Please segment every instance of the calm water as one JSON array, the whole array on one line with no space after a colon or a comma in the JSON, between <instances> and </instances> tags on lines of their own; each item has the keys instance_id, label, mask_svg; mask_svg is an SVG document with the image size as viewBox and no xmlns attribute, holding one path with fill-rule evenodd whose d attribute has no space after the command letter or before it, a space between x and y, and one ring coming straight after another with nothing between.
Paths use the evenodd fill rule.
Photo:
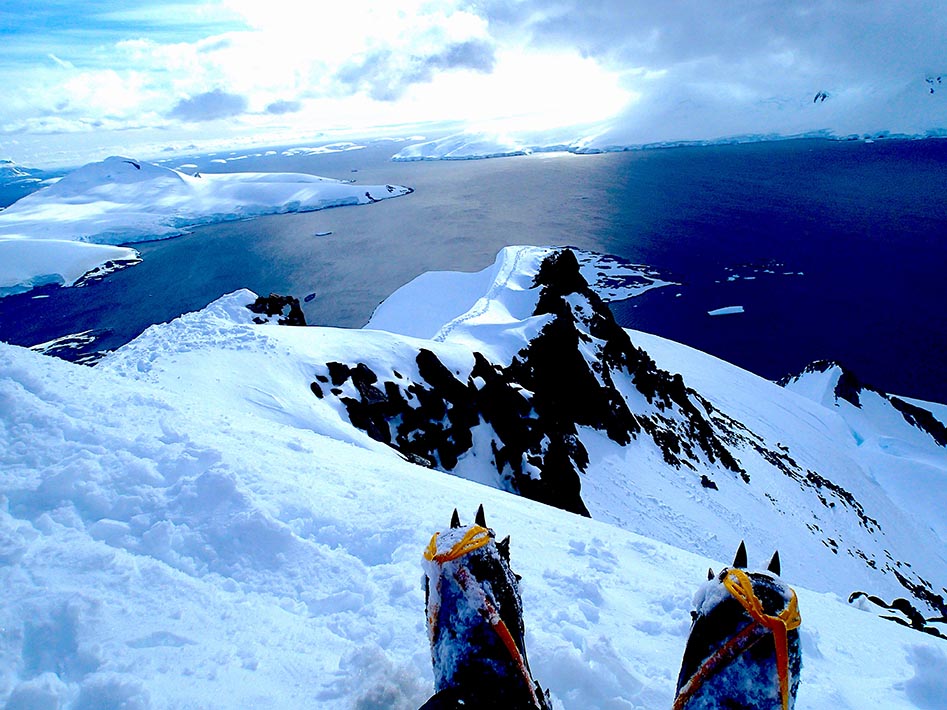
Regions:
<instances>
[{"instance_id":1,"label":"calm water","mask_svg":"<svg viewBox=\"0 0 947 710\"><path fill-rule=\"evenodd\" d=\"M568 244L615 254L660 268L682 283L612 307L622 324L659 334L703 349L773 379L819 358L841 359L867 382L896 393L947 402L947 308L947 141L853 143L794 141L777 143L674 149L593 156L560 155L459 162L391 163L386 160L399 146L383 142L365 150L320 156L258 157L215 166L209 157L188 160L203 169L305 171L369 184L391 182L415 187L415 194L378 204L205 227L178 239L139 245L145 262L83 289L57 289L0 299L0 338L25 345L92 328L106 332L99 346L116 347L149 325L197 308L239 287L311 297L304 307L310 323L351 327L364 325L378 301L415 276L430 269L476 270L490 264L500 247L511 244ZM745 313L711 318L708 310L740 305Z\"/></svg>"}]
</instances>

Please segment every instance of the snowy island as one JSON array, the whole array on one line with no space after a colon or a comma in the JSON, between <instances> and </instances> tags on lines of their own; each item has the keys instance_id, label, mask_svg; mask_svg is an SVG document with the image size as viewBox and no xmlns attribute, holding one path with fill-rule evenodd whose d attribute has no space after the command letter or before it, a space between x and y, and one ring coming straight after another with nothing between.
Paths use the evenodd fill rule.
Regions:
<instances>
[{"instance_id":1,"label":"snowy island","mask_svg":"<svg viewBox=\"0 0 947 710\"><path fill-rule=\"evenodd\" d=\"M589 284L573 251L512 246L480 274L425 274L381 304L368 328L353 330L285 325L292 300L274 302L243 290L147 331L91 369L0 343L0 577L4 593L0 606L0 702L9 707L127 708L216 707L418 708L433 690L419 562L433 532L444 529L455 506L467 522L481 502L499 536L511 535L511 564L521 578L531 669L561 708L670 707L695 593L708 570L728 563L739 540L746 539L752 565L763 565L778 545L784 577L799 594L803 671L796 708L931 708L947 697L947 644L943 617L947 564L941 552L947 535L939 502L947 498L947 410L874 391L835 363L817 363L780 386L684 345L618 327L603 304L606 284Z\"/></svg>"},{"instance_id":2,"label":"snowy island","mask_svg":"<svg viewBox=\"0 0 947 710\"><path fill-rule=\"evenodd\" d=\"M98 274L138 261L137 251L126 245L141 241L167 238L183 234L195 226L280 213L309 211L345 205L361 205L410 194L411 188L389 185L358 185L329 178L297 173L206 173L192 175L157 165L118 156L77 169L57 182L22 198L0 213L0 296L23 291L45 283L72 285L91 272Z\"/></svg>"}]
</instances>

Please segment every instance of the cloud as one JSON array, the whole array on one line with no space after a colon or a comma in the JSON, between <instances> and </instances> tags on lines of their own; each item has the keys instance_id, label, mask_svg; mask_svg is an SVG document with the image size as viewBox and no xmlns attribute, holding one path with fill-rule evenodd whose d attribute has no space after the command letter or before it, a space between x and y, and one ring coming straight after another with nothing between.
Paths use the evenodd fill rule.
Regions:
<instances>
[{"instance_id":1,"label":"cloud","mask_svg":"<svg viewBox=\"0 0 947 710\"><path fill-rule=\"evenodd\" d=\"M105 0L83 18L83 33L74 33L78 4L14 1L17 30L7 35L0 63L6 90L0 108L0 127L52 127L68 119L74 126L115 125L201 133L252 130L368 126L372 121L489 120L530 114L531 125L579 120L607 121L617 143L827 130L846 133L893 128L891 106L897 106L906 130L947 127L939 90L932 98L924 78L947 74L943 45L947 24L942 0L904 0L898 4L864 0L664 0L400 0L364 0L348 5L322 3L301 14L296 0L158 0L130 11L121 0ZM242 114L247 118L228 126L208 121ZM824 91L831 98L813 105L812 97Z\"/></svg>"},{"instance_id":2,"label":"cloud","mask_svg":"<svg viewBox=\"0 0 947 710\"><path fill-rule=\"evenodd\" d=\"M494 69L496 62L495 46L489 41L477 39L451 43L427 55L399 52L388 49L377 50L340 68L336 75L337 80L354 91L366 91L371 98L382 101L397 101L411 85L430 82L437 72L466 69L488 74Z\"/></svg>"},{"instance_id":3,"label":"cloud","mask_svg":"<svg viewBox=\"0 0 947 710\"><path fill-rule=\"evenodd\" d=\"M441 51L424 59L423 65L430 70L470 69L486 73L492 72L496 63L495 48L492 43L484 40L469 40L452 44L446 47Z\"/></svg>"},{"instance_id":4,"label":"cloud","mask_svg":"<svg viewBox=\"0 0 947 710\"><path fill-rule=\"evenodd\" d=\"M220 89L210 91L180 100L169 113L169 117L189 121L198 122L230 117L246 112L248 107L248 101L244 96L225 92Z\"/></svg>"},{"instance_id":5,"label":"cloud","mask_svg":"<svg viewBox=\"0 0 947 710\"><path fill-rule=\"evenodd\" d=\"M55 64L64 69L71 70L75 70L75 65L68 61L62 59L52 53L48 53L47 55L50 60L52 60Z\"/></svg>"},{"instance_id":6,"label":"cloud","mask_svg":"<svg viewBox=\"0 0 947 710\"><path fill-rule=\"evenodd\" d=\"M668 0L660 3L630 2L623 0L560 0L553 4L545 0L485 0L482 10L496 36L508 40L518 36L536 47L569 46L620 69L666 69L691 64L704 67L718 76L735 73L749 81L755 67L758 80L780 83L789 78L766 76L765 69L779 57L789 73L850 79L866 72L889 75L933 63L944 63L942 38L947 30L947 14L938 0L907 0L898 4L852 0L825 0L819 3L796 0L761 0L751 3L740 0L721 0L711 3L700 0Z\"/></svg>"},{"instance_id":7,"label":"cloud","mask_svg":"<svg viewBox=\"0 0 947 710\"><path fill-rule=\"evenodd\" d=\"M302 107L301 101L289 100L277 100L267 105L265 109L266 114L279 115L298 112Z\"/></svg>"}]
</instances>

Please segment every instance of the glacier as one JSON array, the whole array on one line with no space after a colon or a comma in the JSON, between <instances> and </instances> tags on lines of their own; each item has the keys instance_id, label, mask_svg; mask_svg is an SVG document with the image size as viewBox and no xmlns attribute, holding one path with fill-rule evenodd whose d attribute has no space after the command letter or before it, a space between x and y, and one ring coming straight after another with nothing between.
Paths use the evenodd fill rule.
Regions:
<instances>
[{"instance_id":1,"label":"glacier","mask_svg":"<svg viewBox=\"0 0 947 710\"><path fill-rule=\"evenodd\" d=\"M18 200L0 213L0 297L50 282L71 286L92 270L136 263L139 255L129 244L181 235L199 225L246 219L271 214L316 210L345 205L361 205L410 194L412 188L389 185L356 185L341 180L300 173L206 173L193 175L151 163L116 156L81 167L54 183Z\"/></svg>"}]
</instances>

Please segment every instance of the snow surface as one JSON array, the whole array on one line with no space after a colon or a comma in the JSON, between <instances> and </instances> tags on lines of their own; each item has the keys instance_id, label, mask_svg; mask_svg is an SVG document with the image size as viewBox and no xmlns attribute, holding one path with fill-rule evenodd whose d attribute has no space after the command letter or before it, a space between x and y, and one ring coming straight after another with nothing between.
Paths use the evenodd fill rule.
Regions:
<instances>
[{"instance_id":1,"label":"snow surface","mask_svg":"<svg viewBox=\"0 0 947 710\"><path fill-rule=\"evenodd\" d=\"M553 252L555 248L511 246L500 251L493 265L479 272L425 272L397 290L377 307L365 328L383 330L413 337L443 341L465 342L492 356L494 361L505 363L535 335L544 323L545 319L529 319L535 306L535 294L530 292L538 262ZM579 261L582 275L606 302L625 300L642 294L651 289L676 284L664 280L648 267L628 263L612 257L573 249Z\"/></svg>"},{"instance_id":2,"label":"snow surface","mask_svg":"<svg viewBox=\"0 0 947 710\"><path fill-rule=\"evenodd\" d=\"M91 369L0 343L0 635L0 703L9 708L418 708L433 690L421 584L421 555L433 532L446 529L455 505L466 524L482 501L490 527L512 538L512 567L522 578L530 667L561 709L670 708L694 601L710 567L726 565L739 538L746 535L752 564L763 564L777 544L783 557L783 576L799 593L804 666L797 709L943 708L947 692L947 643L884 620L844 602L852 588L881 580L856 560L831 553L800 527L810 514L775 480L767 490L780 498L782 512L751 497L745 484L719 479L719 497L681 481L694 474L671 468L644 447L589 446L592 462L582 487L595 520L589 520L472 482L410 464L348 423L344 410L308 391L316 366L354 354L381 376L427 346L450 368L469 368L474 325L456 327L437 342L382 331L254 325L245 307L255 296L244 290L144 333ZM888 533L876 537L895 552L914 544L912 563L943 581L943 539L905 519L914 508L902 509L865 475L864 463L839 412L685 346L632 331L634 341L724 411L766 437L784 440L799 459L830 472L880 518ZM508 295L495 291L490 311L516 329L528 297L517 288L542 254L529 250L505 252L494 273L510 273ZM468 298L499 280L464 274L455 281ZM841 524L841 513L825 512L821 525ZM766 474L758 465L750 471L757 482Z\"/></svg>"},{"instance_id":3,"label":"snow surface","mask_svg":"<svg viewBox=\"0 0 947 710\"><path fill-rule=\"evenodd\" d=\"M366 146L349 142L339 142L313 147L298 147L287 149L282 152L282 156L312 155L316 155L351 151L364 149Z\"/></svg>"},{"instance_id":4,"label":"snow surface","mask_svg":"<svg viewBox=\"0 0 947 710\"><path fill-rule=\"evenodd\" d=\"M31 174L31 169L19 165L13 161L8 159L0 159L0 177L5 183L20 184L31 182L40 182L42 179Z\"/></svg>"},{"instance_id":5,"label":"snow surface","mask_svg":"<svg viewBox=\"0 0 947 710\"><path fill-rule=\"evenodd\" d=\"M393 160L444 160L501 157L551 151L567 151L579 154L610 152L685 145L705 145L739 143L799 138L860 139L868 143L887 137L914 138L947 136L947 92L931 90L930 76L921 74L885 85L868 83L856 88L828 92L825 100L814 102L812 92L788 96L737 96L723 88L716 94L701 91L698 96L687 90L688 81L677 87L662 87L659 93L644 96L607 121L539 131L519 121L495 122L470 126L448 136L409 145L394 155Z\"/></svg>"},{"instance_id":6,"label":"snow surface","mask_svg":"<svg viewBox=\"0 0 947 710\"><path fill-rule=\"evenodd\" d=\"M451 160L481 159L495 157L505 157L530 154L534 152L534 148L527 145L520 139L516 139L507 135L478 132L465 132L407 146L394 155L392 159L396 161Z\"/></svg>"},{"instance_id":7,"label":"snow surface","mask_svg":"<svg viewBox=\"0 0 947 710\"><path fill-rule=\"evenodd\" d=\"M0 692L8 707L125 708L204 707L417 708L430 693L432 681L420 585L420 555L433 531L445 527L454 504L468 515L483 500L491 526L513 537L513 568L522 576L531 667L565 708L669 707L689 623L690 600L711 561L624 531L402 462L299 426L276 422L249 405L237 410L208 406L197 391L185 398L103 369L88 369L9 346L0 346L0 392L3 399L3 505L0 512L3 587ZM947 645L849 607L835 596L798 589L803 617L804 670L797 708L935 708L947 691ZM244 347L280 326L241 326Z\"/></svg>"},{"instance_id":8,"label":"snow surface","mask_svg":"<svg viewBox=\"0 0 947 710\"><path fill-rule=\"evenodd\" d=\"M177 236L198 225L243 219L268 214L316 210L334 206L364 204L410 193L410 188L386 185L355 185L334 179L299 173L220 173L192 176L166 167L119 157L114 157L82 167L55 183L23 198L0 213L0 297L49 282L71 285L93 267L117 260L132 260L138 256L133 249L116 245Z\"/></svg>"},{"instance_id":9,"label":"snow surface","mask_svg":"<svg viewBox=\"0 0 947 710\"><path fill-rule=\"evenodd\" d=\"M836 398L834 392L842 371L836 366L822 373L807 373L791 381L786 388L837 412L845 423L852 442L858 449L868 475L879 484L900 507L911 511L925 525L934 530L941 539L947 540L947 518L944 514L944 502L947 498L947 451L936 443L928 433L908 423L884 396L869 389L859 391L859 408L843 398ZM946 421L944 406L915 401L915 405L926 408Z\"/></svg>"}]
</instances>

